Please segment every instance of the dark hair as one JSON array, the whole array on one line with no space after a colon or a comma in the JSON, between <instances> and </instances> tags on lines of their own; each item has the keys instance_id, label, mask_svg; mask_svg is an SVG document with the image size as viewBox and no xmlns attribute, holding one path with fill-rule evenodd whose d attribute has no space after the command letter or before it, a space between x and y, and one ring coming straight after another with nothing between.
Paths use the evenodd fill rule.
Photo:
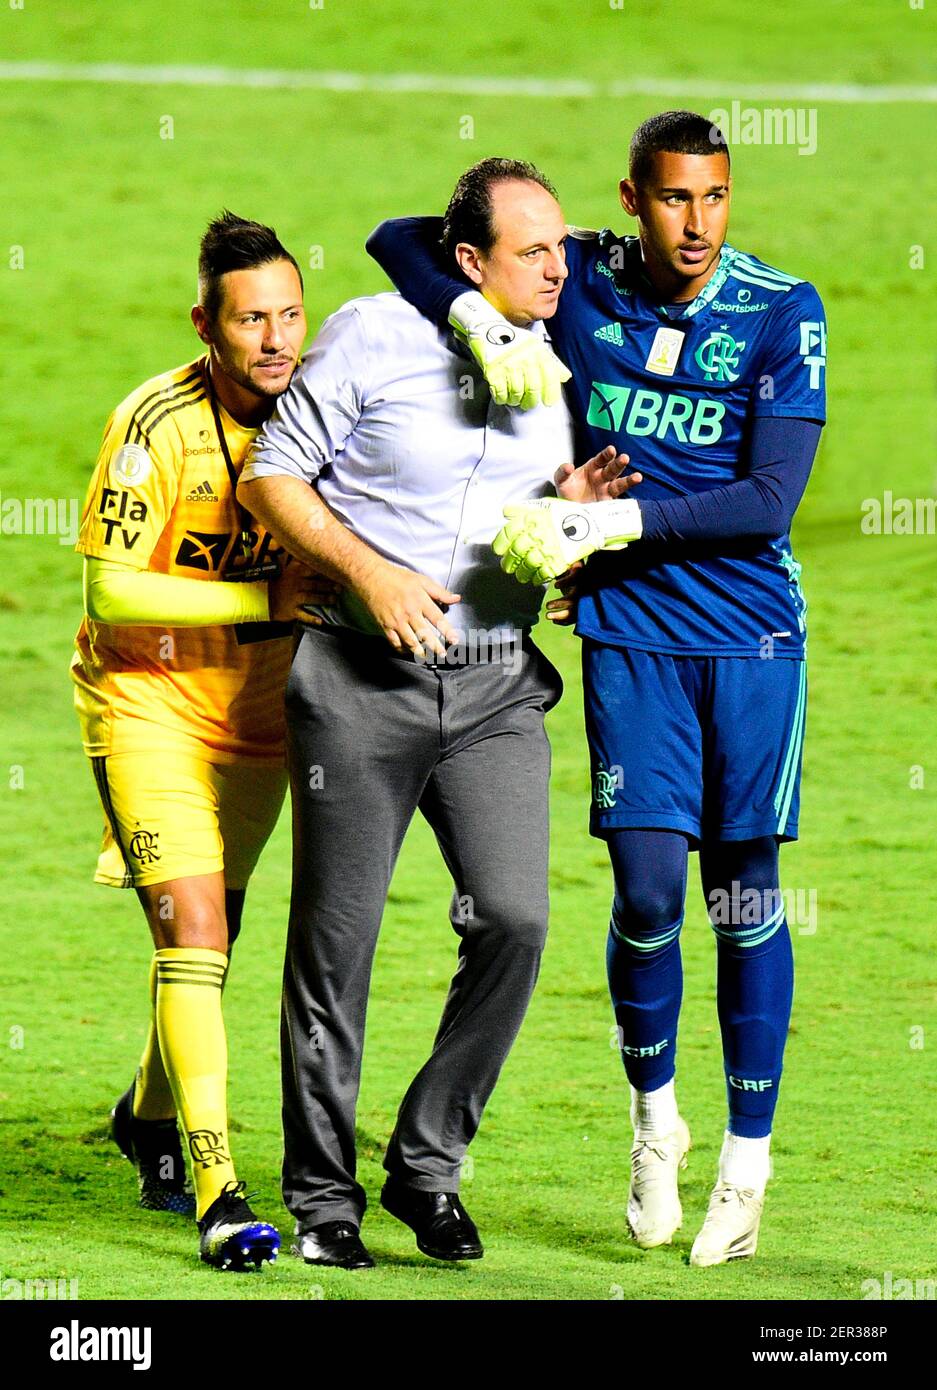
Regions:
<instances>
[{"instance_id":1,"label":"dark hair","mask_svg":"<svg viewBox=\"0 0 937 1390\"><path fill-rule=\"evenodd\" d=\"M650 118L639 126L631 139L629 166L631 180L637 184L646 182L652 171L653 157L658 151L706 156L721 152L730 160L728 145L720 127L701 115L689 111L681 110L665 112Z\"/></svg>"},{"instance_id":2,"label":"dark hair","mask_svg":"<svg viewBox=\"0 0 937 1390\"><path fill-rule=\"evenodd\" d=\"M441 244L447 254L452 254L459 242L466 242L484 252L489 252L496 239L492 208L492 190L497 183L517 180L537 183L555 198L557 193L549 180L531 162L493 157L480 161L460 175L445 215Z\"/></svg>"},{"instance_id":3,"label":"dark hair","mask_svg":"<svg viewBox=\"0 0 937 1390\"><path fill-rule=\"evenodd\" d=\"M226 209L209 224L201 240L198 270L199 302L209 319L216 317L222 298L221 277L229 271L253 268L283 259L291 263L296 270L302 287L302 275L296 260L282 244L273 228L257 222L241 218Z\"/></svg>"}]
</instances>

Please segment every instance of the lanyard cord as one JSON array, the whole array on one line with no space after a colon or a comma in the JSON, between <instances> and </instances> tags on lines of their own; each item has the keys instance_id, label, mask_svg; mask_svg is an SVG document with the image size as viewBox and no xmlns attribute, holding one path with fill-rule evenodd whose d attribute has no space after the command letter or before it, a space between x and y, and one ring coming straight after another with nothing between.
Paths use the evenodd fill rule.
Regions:
<instances>
[{"instance_id":1,"label":"lanyard cord","mask_svg":"<svg viewBox=\"0 0 937 1390\"><path fill-rule=\"evenodd\" d=\"M240 543L242 554L246 557L251 556L253 552L249 514L237 498L238 477L231 458L222 422L214 383L211 377L210 357L205 368L210 403L219 442L231 485L232 493L238 513L240 524Z\"/></svg>"}]
</instances>

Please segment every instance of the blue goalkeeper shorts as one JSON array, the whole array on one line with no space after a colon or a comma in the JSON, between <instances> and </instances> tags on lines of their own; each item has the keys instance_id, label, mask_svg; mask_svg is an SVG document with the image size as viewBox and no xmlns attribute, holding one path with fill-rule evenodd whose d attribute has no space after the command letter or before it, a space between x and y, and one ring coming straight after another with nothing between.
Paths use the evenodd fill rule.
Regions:
<instances>
[{"instance_id":1,"label":"blue goalkeeper shorts","mask_svg":"<svg viewBox=\"0 0 937 1390\"><path fill-rule=\"evenodd\" d=\"M787 658L681 657L609 646L583 639L583 677L586 725L592 772L591 834L601 838L621 828L654 828L681 831L693 840L744 840L772 834L782 840L796 840L806 700L806 662Z\"/></svg>"}]
</instances>

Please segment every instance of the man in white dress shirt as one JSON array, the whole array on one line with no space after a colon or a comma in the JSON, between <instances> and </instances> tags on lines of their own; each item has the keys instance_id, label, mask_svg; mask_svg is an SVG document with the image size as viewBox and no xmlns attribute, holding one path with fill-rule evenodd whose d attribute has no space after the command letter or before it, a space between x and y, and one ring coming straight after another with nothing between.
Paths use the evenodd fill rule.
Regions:
<instances>
[{"instance_id":1,"label":"man in white dress shirt","mask_svg":"<svg viewBox=\"0 0 937 1390\"><path fill-rule=\"evenodd\" d=\"M458 1196L461 1163L523 1019L538 973L547 927L548 786L550 751L542 720L563 689L558 673L529 638L544 592L505 575L490 547L508 504L555 493L582 502L619 493L622 458L608 450L574 471L571 422L563 400L522 412L497 404L473 355L394 293L351 300L326 321L246 462L238 493L244 504L292 554L346 586L339 606L319 611L326 626L301 633L287 690L295 863L283 1001L284 1199L296 1219L299 1251L309 1263L362 1267L374 1264L358 1234L367 1199L355 1176L355 1114L371 965L391 875L407 827L418 809L433 828L454 883L449 920L459 939L459 958L431 1055L406 1091L387 1151L382 1205L414 1230L420 1250L439 1259L480 1258L483 1245ZM548 181L531 165L491 158L463 174L449 205L444 246L480 293L477 334L484 342L488 305L516 324L519 347L553 315L565 275L565 218Z\"/></svg>"}]
</instances>

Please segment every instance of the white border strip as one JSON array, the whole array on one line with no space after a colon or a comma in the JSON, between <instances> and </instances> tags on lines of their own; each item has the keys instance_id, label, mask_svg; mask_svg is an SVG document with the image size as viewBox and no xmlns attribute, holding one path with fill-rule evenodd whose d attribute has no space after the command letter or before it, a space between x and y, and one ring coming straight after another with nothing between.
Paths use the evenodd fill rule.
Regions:
<instances>
[{"instance_id":1,"label":"white border strip","mask_svg":"<svg viewBox=\"0 0 937 1390\"><path fill-rule=\"evenodd\" d=\"M543 98L619 98L640 95L674 97L855 104L937 103L937 85L786 84L739 84L727 81L639 78L602 84L586 80L540 79L428 75L412 73L393 74L265 69L235 69L211 66L155 66L112 63L96 64L69 64L49 62L0 61L0 81L97 83L147 86L226 87L337 92Z\"/></svg>"}]
</instances>

